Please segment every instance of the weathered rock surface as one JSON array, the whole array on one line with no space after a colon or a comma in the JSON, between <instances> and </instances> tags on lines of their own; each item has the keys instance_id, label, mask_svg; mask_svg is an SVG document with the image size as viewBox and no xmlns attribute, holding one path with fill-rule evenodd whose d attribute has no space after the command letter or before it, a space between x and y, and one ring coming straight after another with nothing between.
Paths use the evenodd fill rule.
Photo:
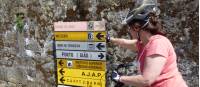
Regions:
<instances>
[{"instance_id":1,"label":"weathered rock surface","mask_svg":"<svg viewBox=\"0 0 200 87\"><path fill-rule=\"evenodd\" d=\"M0 87L55 87L56 85L54 62L54 59L52 55L52 44L53 22L60 21L86 21L103 20L107 21L106 28L110 35L114 37L125 38L130 38L126 31L126 27L122 27L121 22L124 17L128 11L129 7L137 6L139 2L133 2L136 0L0 0L0 68ZM160 17L162 21L164 29L168 32L167 36L172 42L176 51L178 59L178 65L181 72L189 87L198 87L199 83L199 76L198 72L199 66L198 59L199 61L199 54L198 56L199 48L198 44L199 34L198 18L199 13L198 11L199 7L198 0L157 0L160 4L161 13ZM124 49L117 47L112 44L108 44L107 66L109 72L116 65L123 63L131 62L135 59L136 55L129 50ZM22 57L18 55L17 34L15 24L16 26L16 15L19 11L25 14L24 23L25 24L24 31L24 42L26 51L24 56ZM123 72L126 72L130 74L134 73L135 66L120 70ZM108 78L107 87L113 87L115 83ZM108 72L108 76L111 74Z\"/></svg>"}]
</instances>

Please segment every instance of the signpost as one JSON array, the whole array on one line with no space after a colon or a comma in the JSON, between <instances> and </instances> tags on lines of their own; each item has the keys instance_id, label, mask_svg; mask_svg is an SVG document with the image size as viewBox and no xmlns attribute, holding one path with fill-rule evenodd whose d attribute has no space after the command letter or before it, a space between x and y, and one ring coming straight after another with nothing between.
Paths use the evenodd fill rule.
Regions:
<instances>
[{"instance_id":1,"label":"signpost","mask_svg":"<svg viewBox=\"0 0 200 87\"><path fill-rule=\"evenodd\" d=\"M105 23L102 21L90 21L88 22L85 21L81 22L55 22L54 24L54 28L55 44L54 42L55 49L54 47L55 52L57 73L56 75L57 79L57 87L69 87L73 86L84 87L105 87L106 81L106 51L106 40Z\"/></svg>"}]
</instances>

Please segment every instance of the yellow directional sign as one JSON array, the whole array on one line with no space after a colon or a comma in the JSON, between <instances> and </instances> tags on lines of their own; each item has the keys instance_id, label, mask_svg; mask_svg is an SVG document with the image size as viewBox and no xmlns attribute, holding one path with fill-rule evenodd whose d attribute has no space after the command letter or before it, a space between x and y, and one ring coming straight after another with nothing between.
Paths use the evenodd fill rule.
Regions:
<instances>
[{"instance_id":1,"label":"yellow directional sign","mask_svg":"<svg viewBox=\"0 0 200 87\"><path fill-rule=\"evenodd\" d=\"M63 40L78 41L97 41L98 42L107 40L105 39L106 37L106 32L54 32L55 40L60 41L58 40Z\"/></svg>"},{"instance_id":2,"label":"yellow directional sign","mask_svg":"<svg viewBox=\"0 0 200 87\"><path fill-rule=\"evenodd\" d=\"M79 69L90 70L105 71L106 63L105 61L96 61L82 60L75 60L61 59L57 59L57 67L60 68L64 68Z\"/></svg>"},{"instance_id":3,"label":"yellow directional sign","mask_svg":"<svg viewBox=\"0 0 200 87\"><path fill-rule=\"evenodd\" d=\"M60 77L64 77L62 76L68 77L79 78L92 79L101 80L105 80L105 71L101 71L89 70L73 69L65 68L57 68L57 71L58 75L56 76Z\"/></svg>"},{"instance_id":4,"label":"yellow directional sign","mask_svg":"<svg viewBox=\"0 0 200 87\"><path fill-rule=\"evenodd\" d=\"M105 87L105 80L90 79L81 78L69 77L58 77L58 84L64 85L62 84L67 85L74 86L89 87Z\"/></svg>"}]
</instances>

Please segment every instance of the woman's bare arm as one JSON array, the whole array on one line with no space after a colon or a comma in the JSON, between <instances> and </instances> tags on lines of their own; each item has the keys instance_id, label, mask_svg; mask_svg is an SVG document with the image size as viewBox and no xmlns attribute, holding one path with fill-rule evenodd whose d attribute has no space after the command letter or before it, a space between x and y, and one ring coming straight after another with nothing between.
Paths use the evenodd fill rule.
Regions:
<instances>
[{"instance_id":1,"label":"woman's bare arm","mask_svg":"<svg viewBox=\"0 0 200 87\"><path fill-rule=\"evenodd\" d=\"M156 78L160 75L162 70L163 70L164 65L165 65L167 60L166 59L165 57L157 54L156 54L146 57L144 66L143 73L144 78L148 80L148 83L149 85L153 83L154 81L155 83Z\"/></svg>"},{"instance_id":2,"label":"woman's bare arm","mask_svg":"<svg viewBox=\"0 0 200 87\"><path fill-rule=\"evenodd\" d=\"M129 50L137 51L137 49L136 45L137 39L130 40L124 39L115 38L111 38L111 42L124 48L131 49Z\"/></svg>"},{"instance_id":3,"label":"woman's bare arm","mask_svg":"<svg viewBox=\"0 0 200 87\"><path fill-rule=\"evenodd\" d=\"M130 76L121 76L120 81L121 82L126 83L124 84L132 85L138 87L142 87L149 86L154 82L155 82L156 79L160 74L166 62L166 58L162 57L164 56L158 55L154 55L147 57L145 61L145 64L144 68L143 73L142 75Z\"/></svg>"}]
</instances>

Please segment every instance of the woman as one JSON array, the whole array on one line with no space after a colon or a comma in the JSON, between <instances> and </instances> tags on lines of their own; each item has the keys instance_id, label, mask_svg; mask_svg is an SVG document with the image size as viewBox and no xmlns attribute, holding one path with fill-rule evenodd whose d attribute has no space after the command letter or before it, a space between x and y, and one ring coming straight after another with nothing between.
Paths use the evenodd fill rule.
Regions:
<instances>
[{"instance_id":1,"label":"woman","mask_svg":"<svg viewBox=\"0 0 200 87\"><path fill-rule=\"evenodd\" d=\"M177 68L176 55L173 47L170 41L165 37L163 32L161 30L161 24L158 22L156 13L154 12L155 7L150 6L151 9L152 7L152 10L140 9L136 9L130 12L124 22L130 27L129 30L130 35L131 33L132 39L132 40L121 39L117 38L111 38L110 41L115 44L119 45L122 47L130 49L134 51L138 52L138 58L137 58L139 70L141 72L139 75L133 76L121 76L116 73L118 72L114 72L114 74L112 78L116 81L121 82L128 85L132 85L138 87L187 87L187 86L180 73ZM149 5L145 7L142 8L149 8Z\"/></svg>"}]
</instances>

